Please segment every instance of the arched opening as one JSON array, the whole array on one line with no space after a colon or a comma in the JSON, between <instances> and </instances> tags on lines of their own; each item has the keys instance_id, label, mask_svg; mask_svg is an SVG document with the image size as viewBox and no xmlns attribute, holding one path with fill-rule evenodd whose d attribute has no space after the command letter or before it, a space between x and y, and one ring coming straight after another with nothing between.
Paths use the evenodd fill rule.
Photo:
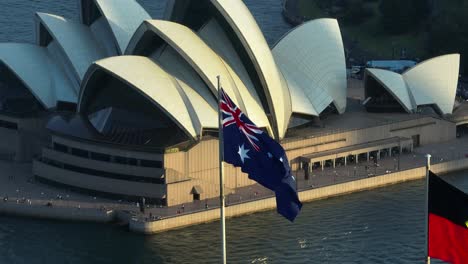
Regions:
<instances>
[{"instance_id":1,"label":"arched opening","mask_svg":"<svg viewBox=\"0 0 468 264\"><path fill-rule=\"evenodd\" d=\"M24 84L4 63L0 61L0 112L4 114L11 115L25 115L34 113L45 110L44 108L38 100L34 96L31 92Z\"/></svg>"},{"instance_id":2,"label":"arched opening","mask_svg":"<svg viewBox=\"0 0 468 264\"><path fill-rule=\"evenodd\" d=\"M367 76L365 79L365 96L366 100L364 101L366 109L369 112L385 113L392 112L406 112L405 110L398 100L380 83L376 79L371 76Z\"/></svg>"},{"instance_id":3,"label":"arched opening","mask_svg":"<svg viewBox=\"0 0 468 264\"><path fill-rule=\"evenodd\" d=\"M151 147L164 148L189 140L189 138L186 134L168 115L146 96L123 81L101 70L97 70L88 81L80 112L87 117L89 121L96 131L103 136L106 141L128 145L142 145Z\"/></svg>"}]
</instances>

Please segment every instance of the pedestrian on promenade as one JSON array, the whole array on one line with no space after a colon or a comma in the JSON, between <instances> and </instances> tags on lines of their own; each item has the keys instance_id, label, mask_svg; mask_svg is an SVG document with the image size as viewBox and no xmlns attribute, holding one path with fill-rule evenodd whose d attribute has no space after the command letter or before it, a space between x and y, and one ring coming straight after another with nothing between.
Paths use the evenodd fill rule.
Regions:
<instances>
[{"instance_id":1,"label":"pedestrian on promenade","mask_svg":"<svg viewBox=\"0 0 468 264\"><path fill-rule=\"evenodd\" d=\"M183 203L181 207L184 212L185 210L185 205Z\"/></svg>"},{"instance_id":2,"label":"pedestrian on promenade","mask_svg":"<svg viewBox=\"0 0 468 264\"><path fill-rule=\"evenodd\" d=\"M209 208L207 202L205 202L205 209L208 209Z\"/></svg>"}]
</instances>

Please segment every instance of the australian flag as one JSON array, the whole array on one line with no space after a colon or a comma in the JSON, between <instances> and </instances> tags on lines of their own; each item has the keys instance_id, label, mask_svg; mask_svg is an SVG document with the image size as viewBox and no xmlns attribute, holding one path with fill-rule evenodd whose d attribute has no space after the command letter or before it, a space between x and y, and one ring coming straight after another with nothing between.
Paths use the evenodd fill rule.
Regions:
<instances>
[{"instance_id":1,"label":"australian flag","mask_svg":"<svg viewBox=\"0 0 468 264\"><path fill-rule=\"evenodd\" d=\"M226 93L221 88L220 95L220 110L222 113L222 120L224 143L224 161L238 167L252 179L276 193L277 212L292 222L298 214L302 206L297 194L296 187L296 181L292 174L285 152L281 145L271 138L254 124L248 118L232 101Z\"/></svg>"}]
</instances>

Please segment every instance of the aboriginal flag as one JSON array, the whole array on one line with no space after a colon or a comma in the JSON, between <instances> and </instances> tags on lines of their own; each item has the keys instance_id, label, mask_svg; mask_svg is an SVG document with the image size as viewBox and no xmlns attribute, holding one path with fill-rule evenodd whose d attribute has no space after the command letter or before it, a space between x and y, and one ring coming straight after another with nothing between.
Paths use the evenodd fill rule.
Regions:
<instances>
[{"instance_id":1,"label":"aboriginal flag","mask_svg":"<svg viewBox=\"0 0 468 264\"><path fill-rule=\"evenodd\" d=\"M429 214L428 231L428 247L429 256L435 258L443 260L455 264L468 263L468 195L443 180L431 172L429 174L429 192L428 209Z\"/></svg>"}]
</instances>

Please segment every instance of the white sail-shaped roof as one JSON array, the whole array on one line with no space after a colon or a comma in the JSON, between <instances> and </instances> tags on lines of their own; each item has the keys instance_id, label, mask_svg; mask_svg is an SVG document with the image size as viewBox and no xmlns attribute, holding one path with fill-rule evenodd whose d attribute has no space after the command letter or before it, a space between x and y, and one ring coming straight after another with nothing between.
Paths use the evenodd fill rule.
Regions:
<instances>
[{"instance_id":1,"label":"white sail-shaped roof","mask_svg":"<svg viewBox=\"0 0 468 264\"><path fill-rule=\"evenodd\" d=\"M134 33L143 21L151 18L150 16L137 1L133 0L80 0L81 18L82 22L89 25L93 23L93 16L95 11L91 9L96 7L105 19L114 36L115 44L118 48L120 55L124 53L130 40Z\"/></svg>"},{"instance_id":2,"label":"white sail-shaped roof","mask_svg":"<svg viewBox=\"0 0 468 264\"><path fill-rule=\"evenodd\" d=\"M241 0L213 0L196 2L188 0L173 0L168 2L165 17L170 20L183 24L198 32L203 39L228 63L245 82L248 89L252 89L252 85L261 100L263 109L268 113L275 138L284 138L291 114L291 103L289 90L282 85L280 72L276 65L268 45L258 25L246 6ZM232 51L229 46L226 50L220 44L215 42L217 38L225 42L226 38L211 35L218 30L215 26L220 26L221 30L235 46L237 55L232 57ZM247 71L238 66L239 59ZM249 75L246 79L245 72Z\"/></svg>"},{"instance_id":3,"label":"white sail-shaped roof","mask_svg":"<svg viewBox=\"0 0 468 264\"><path fill-rule=\"evenodd\" d=\"M433 58L420 63L402 74L407 84L409 89L413 95L417 105L434 104L438 106L442 113L452 113L453 109L459 74L460 54L451 54Z\"/></svg>"},{"instance_id":4,"label":"white sail-shaped roof","mask_svg":"<svg viewBox=\"0 0 468 264\"><path fill-rule=\"evenodd\" d=\"M197 31L197 35L212 49L229 64L239 77L252 94L257 94L257 93L247 70L243 64L242 60L237 53L236 49L223 29L215 19L211 19L208 23L204 24L202 28Z\"/></svg>"},{"instance_id":5,"label":"white sail-shaped roof","mask_svg":"<svg viewBox=\"0 0 468 264\"><path fill-rule=\"evenodd\" d=\"M343 43L338 23L336 19L316 19L301 25L291 31L282 38L273 48L273 55L278 66L281 70L291 92L292 110L296 113L315 115L319 114L323 111L332 103L334 104L339 113L344 113L346 106L347 88L345 59Z\"/></svg>"},{"instance_id":6,"label":"white sail-shaped roof","mask_svg":"<svg viewBox=\"0 0 468 264\"><path fill-rule=\"evenodd\" d=\"M373 76L389 93L393 95L396 100L402 105L407 112L412 112L415 107L412 102L410 91L408 89L405 81L402 75L391 71L374 68L367 69L367 73Z\"/></svg>"},{"instance_id":7,"label":"white sail-shaped roof","mask_svg":"<svg viewBox=\"0 0 468 264\"><path fill-rule=\"evenodd\" d=\"M243 46L253 63L262 84L269 108L274 117L275 124L279 138L283 138L286 132L291 114L291 101L289 92L287 88L282 86L280 74L270 49L258 25L249 10L241 0L210 0L214 6L221 14L243 44Z\"/></svg>"},{"instance_id":8,"label":"white sail-shaped roof","mask_svg":"<svg viewBox=\"0 0 468 264\"><path fill-rule=\"evenodd\" d=\"M430 59L418 64L401 75L387 70L375 69L367 69L365 73L373 77L399 101L406 111L411 112L421 105L436 105L442 114L452 114L458 81L460 54L449 54Z\"/></svg>"},{"instance_id":9,"label":"white sail-shaped roof","mask_svg":"<svg viewBox=\"0 0 468 264\"><path fill-rule=\"evenodd\" d=\"M78 111L84 111L83 106L88 99L84 96L91 93L86 90L96 88L93 86L87 88L87 82L98 69L105 71L114 77L119 79L128 84L130 89L134 89L140 93L149 100L179 126L184 131L193 138L199 136L204 126L209 127L213 127L213 120L217 121L217 113L211 109L202 97L196 95L196 92L185 84L177 82L175 78L168 74L160 67L150 59L146 57L136 56L120 56L101 60L94 63L87 73L81 90L79 102Z\"/></svg>"},{"instance_id":10,"label":"white sail-shaped roof","mask_svg":"<svg viewBox=\"0 0 468 264\"><path fill-rule=\"evenodd\" d=\"M40 32L41 24L56 41L67 57L74 70L75 79L80 83L89 66L95 61L105 57L106 55L105 51L98 45L89 27L79 23L69 21L62 17L50 14L40 13L36 13L37 29L37 45L46 44L46 40L42 39L45 35Z\"/></svg>"},{"instance_id":11,"label":"white sail-shaped roof","mask_svg":"<svg viewBox=\"0 0 468 264\"><path fill-rule=\"evenodd\" d=\"M77 102L77 94L70 81L65 75L61 68L51 59L46 48L41 47L29 44L11 43L0 43L0 59L23 83L31 92L40 103L47 109L53 108L57 105L57 101L72 102Z\"/></svg>"},{"instance_id":12,"label":"white sail-shaped roof","mask_svg":"<svg viewBox=\"0 0 468 264\"><path fill-rule=\"evenodd\" d=\"M153 32L171 46L194 69L209 87L215 97L217 94L217 76L221 76L222 86L240 108L260 127L266 127L271 131L268 119L262 108L260 100L256 94L253 94L247 89L242 81L226 62L220 57L207 45L190 29L182 25L171 22L158 20L150 20L144 22L135 35L130 43L127 53L131 54L133 49L137 46L140 38L148 31Z\"/></svg>"}]
</instances>

